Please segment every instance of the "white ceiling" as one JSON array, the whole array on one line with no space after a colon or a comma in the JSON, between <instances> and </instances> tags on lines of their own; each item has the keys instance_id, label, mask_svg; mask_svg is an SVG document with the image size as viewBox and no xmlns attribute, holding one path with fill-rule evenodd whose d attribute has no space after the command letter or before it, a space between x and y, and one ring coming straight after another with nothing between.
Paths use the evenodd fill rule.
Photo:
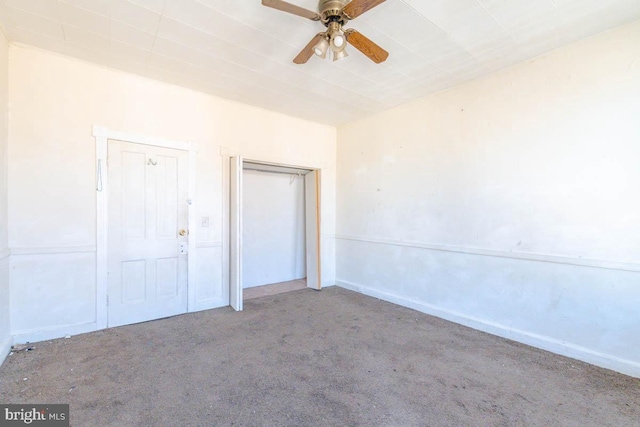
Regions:
<instances>
[{"instance_id":1,"label":"white ceiling","mask_svg":"<svg viewBox=\"0 0 640 427\"><path fill-rule=\"evenodd\" d=\"M349 58L335 63L314 57L305 65L294 65L292 60L314 35L324 29L322 24L262 6L260 0L0 0L0 20L11 41L27 44L287 114L333 125L339 125L490 73L572 42L640 18L640 0L389 0L348 24L391 52L388 61L377 66L351 46ZM317 8L317 0L288 0L294 4L313 10Z\"/></svg>"}]
</instances>

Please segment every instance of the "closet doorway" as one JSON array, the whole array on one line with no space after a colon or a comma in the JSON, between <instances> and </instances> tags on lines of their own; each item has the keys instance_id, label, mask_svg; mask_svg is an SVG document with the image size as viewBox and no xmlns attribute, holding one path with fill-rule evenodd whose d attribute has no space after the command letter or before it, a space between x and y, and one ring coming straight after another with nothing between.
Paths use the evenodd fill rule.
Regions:
<instances>
[{"instance_id":1,"label":"closet doorway","mask_svg":"<svg viewBox=\"0 0 640 427\"><path fill-rule=\"evenodd\" d=\"M306 276L306 287L319 290L321 286L320 231L320 170L288 165L281 165L243 159L239 157L232 157L230 167L230 306L239 311L243 309L243 289L278 283L274 287L284 289L297 287Z\"/></svg>"}]
</instances>

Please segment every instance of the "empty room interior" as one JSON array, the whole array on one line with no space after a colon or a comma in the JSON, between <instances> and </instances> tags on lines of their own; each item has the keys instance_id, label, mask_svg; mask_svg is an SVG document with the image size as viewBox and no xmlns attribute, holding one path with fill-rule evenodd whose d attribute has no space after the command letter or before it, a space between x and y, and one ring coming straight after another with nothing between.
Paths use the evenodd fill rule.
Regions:
<instances>
[{"instance_id":1,"label":"empty room interior","mask_svg":"<svg viewBox=\"0 0 640 427\"><path fill-rule=\"evenodd\" d=\"M68 424L80 426L348 425L383 426L639 426L640 413L640 0L0 0L0 424L61 404Z\"/></svg>"}]
</instances>

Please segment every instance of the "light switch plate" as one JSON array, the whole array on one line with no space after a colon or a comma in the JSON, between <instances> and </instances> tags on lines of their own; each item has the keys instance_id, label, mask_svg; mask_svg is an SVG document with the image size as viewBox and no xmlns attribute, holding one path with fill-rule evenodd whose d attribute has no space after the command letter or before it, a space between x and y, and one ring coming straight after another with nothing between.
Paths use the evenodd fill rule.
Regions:
<instances>
[{"instance_id":1,"label":"light switch plate","mask_svg":"<svg viewBox=\"0 0 640 427\"><path fill-rule=\"evenodd\" d=\"M201 224L202 227L209 227L209 217L202 217Z\"/></svg>"}]
</instances>

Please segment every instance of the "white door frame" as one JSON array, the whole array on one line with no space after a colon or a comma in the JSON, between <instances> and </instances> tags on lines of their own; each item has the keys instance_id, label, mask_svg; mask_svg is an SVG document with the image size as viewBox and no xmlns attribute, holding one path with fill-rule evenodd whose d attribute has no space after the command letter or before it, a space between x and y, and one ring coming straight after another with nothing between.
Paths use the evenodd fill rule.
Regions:
<instances>
[{"instance_id":1,"label":"white door frame","mask_svg":"<svg viewBox=\"0 0 640 427\"><path fill-rule=\"evenodd\" d=\"M108 195L109 191L107 158L108 154L108 139L179 150L188 151L188 196L189 200L188 217L188 227L189 231L187 265L188 270L187 283L188 294L187 303L187 311L189 312L195 308L195 277L195 264L197 247L196 242L196 229L194 196L196 187L196 158L198 149L197 144L186 141L175 141L113 130L105 127L93 126L92 134L95 139L96 151L96 207L97 213L96 234L96 329L104 329L108 326Z\"/></svg>"},{"instance_id":2,"label":"white door frame","mask_svg":"<svg viewBox=\"0 0 640 427\"><path fill-rule=\"evenodd\" d=\"M227 254L223 261L223 272L227 272L224 278L224 287L229 290L229 304L238 311L242 311L243 307L242 296L242 257L241 240L237 241L238 236L231 236L232 227L235 233L242 233L241 217L242 203L242 187L239 188L239 197L234 201L238 206L231 207L232 199L231 178L232 172L241 176L236 185L242 185L241 177L244 163L307 170L315 176L313 192L309 193L305 184L305 200L311 193L314 197L314 203L305 202L305 223L307 224L305 233L308 233L308 224L311 219L317 224L314 239L306 239L307 246L314 243L316 247L311 254L307 247L307 276L309 272L309 256L313 253L313 262L316 268L310 273L314 274L313 286L307 286L320 291L322 287L322 262L321 257L322 241L322 223L320 212L322 195L321 190L321 167L295 165L245 158L223 146L221 153L223 160L223 177L228 179L223 184L227 192L223 196L223 254ZM230 167L232 159L237 161L235 171ZM232 218L232 209L236 214L237 218ZM240 262L233 262L232 257L236 257ZM313 214L310 215L310 206L313 206ZM239 220L240 224L234 223Z\"/></svg>"}]
</instances>

